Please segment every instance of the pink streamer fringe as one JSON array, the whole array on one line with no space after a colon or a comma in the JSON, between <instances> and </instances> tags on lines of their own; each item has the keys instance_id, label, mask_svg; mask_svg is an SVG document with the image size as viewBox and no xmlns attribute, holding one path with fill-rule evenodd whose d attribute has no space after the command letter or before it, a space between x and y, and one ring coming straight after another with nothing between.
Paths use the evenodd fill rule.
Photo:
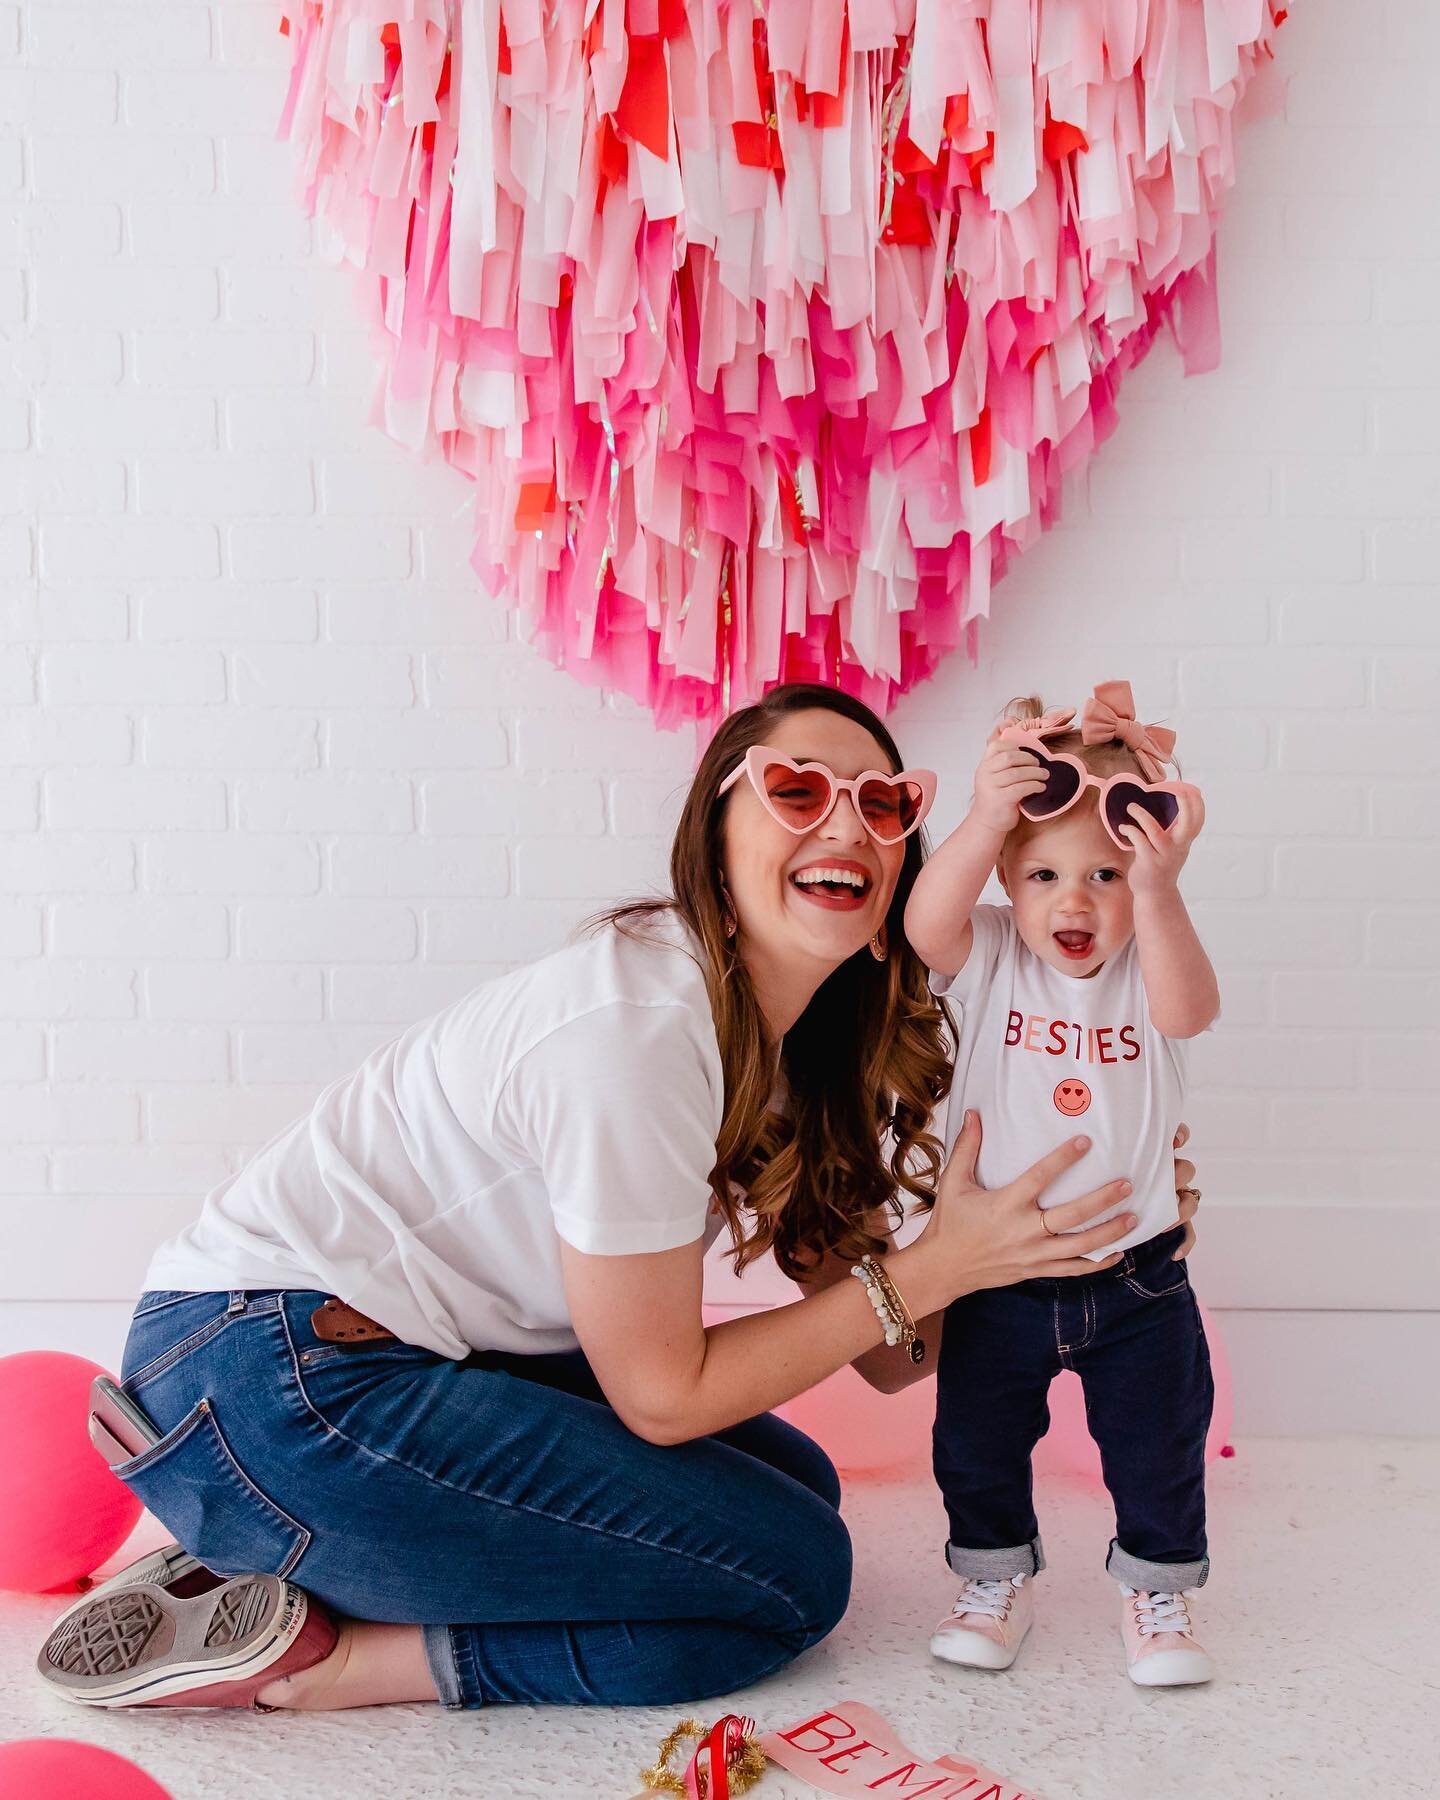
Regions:
<instances>
[{"instance_id":1,"label":"pink streamer fringe","mask_svg":"<svg viewBox=\"0 0 1440 1800\"><path fill-rule=\"evenodd\" d=\"M1114 429L1120 380L1168 325L1193 372L1218 359L1213 240L1221 201L1234 179L1234 107L1285 15L1274 0L774 0L402 0L316 0L299 0L291 81L279 129L302 146L301 191L329 254L359 269L382 362L374 419L411 450L441 455L475 479L476 573L518 609L533 640L572 674L634 695L665 725L717 720L781 680L818 679L859 695L882 713L958 645L973 658L995 580L1058 515L1062 482Z\"/></svg>"}]
</instances>

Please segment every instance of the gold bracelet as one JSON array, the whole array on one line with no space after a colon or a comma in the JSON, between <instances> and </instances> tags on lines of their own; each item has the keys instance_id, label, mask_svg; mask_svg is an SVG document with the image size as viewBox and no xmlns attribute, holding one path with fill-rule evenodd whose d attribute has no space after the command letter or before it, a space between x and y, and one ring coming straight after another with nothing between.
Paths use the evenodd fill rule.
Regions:
<instances>
[{"instance_id":1,"label":"gold bracelet","mask_svg":"<svg viewBox=\"0 0 1440 1800\"><path fill-rule=\"evenodd\" d=\"M882 1325L886 1346L904 1348L912 1362L918 1365L925 1357L925 1342L918 1334L913 1317L888 1273L876 1258L868 1254L857 1264L852 1266L851 1273L865 1284L868 1296Z\"/></svg>"},{"instance_id":2,"label":"gold bracelet","mask_svg":"<svg viewBox=\"0 0 1440 1800\"><path fill-rule=\"evenodd\" d=\"M899 1314L902 1326L901 1340L912 1362L918 1365L924 1359L926 1348L923 1340L919 1335L913 1316L882 1261L876 1261L876 1274L892 1306Z\"/></svg>"}]
</instances>

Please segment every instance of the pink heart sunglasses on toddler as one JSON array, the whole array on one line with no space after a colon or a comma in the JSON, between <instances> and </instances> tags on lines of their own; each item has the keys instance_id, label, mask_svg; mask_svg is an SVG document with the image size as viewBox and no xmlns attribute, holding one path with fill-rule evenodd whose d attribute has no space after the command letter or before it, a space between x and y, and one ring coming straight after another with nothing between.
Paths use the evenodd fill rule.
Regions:
<instances>
[{"instance_id":1,"label":"pink heart sunglasses on toddler","mask_svg":"<svg viewBox=\"0 0 1440 1800\"><path fill-rule=\"evenodd\" d=\"M1169 759L1176 738L1173 731L1158 725L1141 725L1135 720L1133 695L1128 681L1100 682L1082 709L1080 732L1085 743L1101 743L1117 739L1128 746L1141 766L1142 776L1121 772L1104 779L1094 776L1078 757L1047 748L1044 738L1073 728L1074 708L1049 712L1032 723L1010 722L994 734L1029 751L1040 763L1047 779L1044 789L1018 803L1024 817L1037 822L1055 819L1077 803L1090 787L1098 790L1098 813L1108 834L1123 851L1133 851L1133 845L1120 835L1122 825L1138 830L1128 811L1136 804L1167 832L1179 816L1179 795L1196 792L1191 784L1165 779L1163 763Z\"/></svg>"},{"instance_id":2,"label":"pink heart sunglasses on toddler","mask_svg":"<svg viewBox=\"0 0 1440 1800\"><path fill-rule=\"evenodd\" d=\"M934 801L937 777L931 770L904 770L897 774L866 770L851 780L838 777L828 766L818 762L797 763L766 745L753 745L743 760L721 783L717 793L723 795L746 775L765 809L780 825L798 836L815 829L831 814L842 791L849 795L856 814L871 837L885 845L897 843L919 828Z\"/></svg>"}]
</instances>

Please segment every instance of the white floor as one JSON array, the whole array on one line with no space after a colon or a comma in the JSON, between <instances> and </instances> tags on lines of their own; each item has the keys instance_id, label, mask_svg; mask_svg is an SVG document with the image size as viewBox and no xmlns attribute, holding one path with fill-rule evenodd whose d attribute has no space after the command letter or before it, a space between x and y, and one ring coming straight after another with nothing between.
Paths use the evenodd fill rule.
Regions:
<instances>
[{"instance_id":1,"label":"white floor","mask_svg":"<svg viewBox=\"0 0 1440 1800\"><path fill-rule=\"evenodd\" d=\"M1390 1439L1252 1441L1211 1469L1213 1579L1202 1597L1204 1638L1222 1662L1223 1678L1209 1689L1144 1693L1128 1684L1120 1659L1113 1586L1099 1568L1110 1526L1104 1494L1074 1483L1043 1483L1040 1508L1051 1566L1039 1585L1040 1619L1014 1670L1001 1676L964 1672L930 1661L924 1641L955 1586L939 1555L944 1520L926 1476L852 1484L845 1508L857 1543L857 1584L850 1614L832 1638L785 1674L730 1701L773 1729L845 1697L869 1700L920 1753L969 1752L1045 1800L1389 1800L1434 1795L1440 1680L1439 1443ZM509 1709L463 1715L418 1706L296 1718L227 1714L92 1714L53 1699L31 1679L33 1652L58 1601L0 1594L0 1737L75 1736L133 1757L180 1800L242 1795L253 1800L450 1800L631 1800L642 1767L683 1709L608 1711ZM772 1768L755 1791L758 1800L808 1800L814 1790Z\"/></svg>"}]
</instances>

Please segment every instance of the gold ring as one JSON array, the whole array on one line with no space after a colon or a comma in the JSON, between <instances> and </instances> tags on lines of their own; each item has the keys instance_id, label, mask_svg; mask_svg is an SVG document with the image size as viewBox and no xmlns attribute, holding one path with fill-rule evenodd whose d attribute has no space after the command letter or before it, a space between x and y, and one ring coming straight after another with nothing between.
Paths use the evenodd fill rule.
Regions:
<instances>
[{"instance_id":1,"label":"gold ring","mask_svg":"<svg viewBox=\"0 0 1440 1800\"><path fill-rule=\"evenodd\" d=\"M1201 1198L1201 1190L1197 1187L1187 1185L1177 1188L1177 1198L1194 1201L1198 1203Z\"/></svg>"},{"instance_id":2,"label":"gold ring","mask_svg":"<svg viewBox=\"0 0 1440 1800\"><path fill-rule=\"evenodd\" d=\"M1036 1204L1040 1215L1042 1226L1047 1234L1053 1238L1061 1234L1054 1232L1047 1223L1045 1209L1040 1206L1037 1199Z\"/></svg>"}]
</instances>

